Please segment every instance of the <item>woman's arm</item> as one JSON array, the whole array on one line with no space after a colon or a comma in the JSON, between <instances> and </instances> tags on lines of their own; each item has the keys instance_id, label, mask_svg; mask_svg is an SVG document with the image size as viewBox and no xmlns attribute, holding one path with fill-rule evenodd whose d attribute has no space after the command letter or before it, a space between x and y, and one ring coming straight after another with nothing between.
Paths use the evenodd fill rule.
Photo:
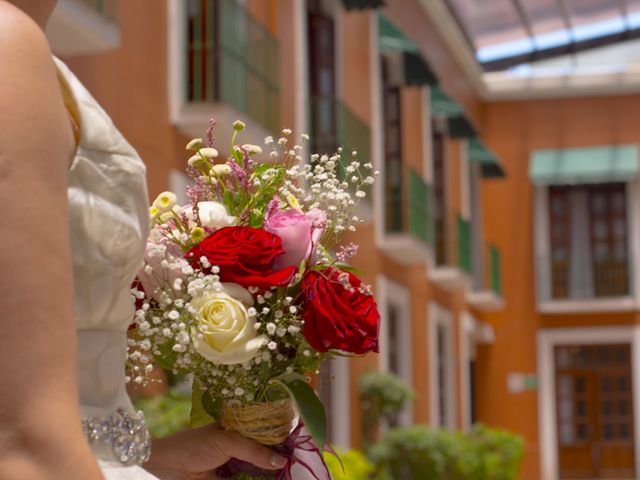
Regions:
<instances>
[{"instance_id":1,"label":"woman's arm","mask_svg":"<svg viewBox=\"0 0 640 480\"><path fill-rule=\"evenodd\" d=\"M47 42L41 29L24 13L4 1L0 0L0 316L0 479L64 480L98 480L102 476L82 434L78 404L75 352L76 345L67 202L67 170L73 151L73 138L62 100Z\"/></svg>"}]
</instances>

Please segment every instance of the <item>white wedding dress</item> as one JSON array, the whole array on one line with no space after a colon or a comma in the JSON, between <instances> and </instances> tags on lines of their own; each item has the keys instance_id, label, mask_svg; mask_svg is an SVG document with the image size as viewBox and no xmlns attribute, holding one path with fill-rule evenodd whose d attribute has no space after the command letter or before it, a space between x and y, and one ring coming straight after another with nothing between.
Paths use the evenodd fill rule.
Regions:
<instances>
[{"instance_id":1,"label":"white wedding dress","mask_svg":"<svg viewBox=\"0 0 640 480\"><path fill-rule=\"evenodd\" d=\"M135 312L129 287L141 266L148 230L148 203L145 166L134 150L117 130L108 116L79 81L61 61L55 59L58 70L66 81L78 107L80 141L68 174L68 192L78 345L79 399L83 419L109 419L118 409L133 415L135 411L125 389L125 369L127 330ZM126 466L118 460L112 445L99 441L91 441L91 446L107 480L158 480L139 465Z\"/></svg>"}]
</instances>

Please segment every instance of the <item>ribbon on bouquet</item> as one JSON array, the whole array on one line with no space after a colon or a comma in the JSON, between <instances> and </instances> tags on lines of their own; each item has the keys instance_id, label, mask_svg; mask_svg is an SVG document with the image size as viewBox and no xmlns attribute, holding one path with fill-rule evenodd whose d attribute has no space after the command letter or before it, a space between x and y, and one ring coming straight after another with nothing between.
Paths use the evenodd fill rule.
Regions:
<instances>
[{"instance_id":1,"label":"ribbon on bouquet","mask_svg":"<svg viewBox=\"0 0 640 480\"><path fill-rule=\"evenodd\" d=\"M300 418L296 427L282 444L272 447L274 451L288 459L285 467L277 471L266 471L246 462L233 458L215 472L219 478L231 478L238 473L244 473L254 476L260 476L272 478L279 480L293 480L293 469L296 464L305 469L312 475L315 480L331 480L330 474L321 452L326 451L339 458L335 451L327 444L322 450L317 446L310 435L304 431L304 424Z\"/></svg>"},{"instance_id":2,"label":"ribbon on bouquet","mask_svg":"<svg viewBox=\"0 0 640 480\"><path fill-rule=\"evenodd\" d=\"M292 471L294 465L298 464L307 469L316 480L331 480L331 476L320 449L315 443L310 435L303 431L304 423L300 419L298 424L289 437L282 446L290 453L287 457L287 464L279 473L277 480L293 480ZM338 458L336 452L328 445L322 448Z\"/></svg>"}]
</instances>

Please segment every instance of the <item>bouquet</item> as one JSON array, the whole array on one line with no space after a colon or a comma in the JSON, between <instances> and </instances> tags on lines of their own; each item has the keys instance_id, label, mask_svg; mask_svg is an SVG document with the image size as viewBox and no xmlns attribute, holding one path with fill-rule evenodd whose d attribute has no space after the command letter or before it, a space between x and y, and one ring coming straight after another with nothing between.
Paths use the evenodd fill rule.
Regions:
<instances>
[{"instance_id":1,"label":"bouquet","mask_svg":"<svg viewBox=\"0 0 640 480\"><path fill-rule=\"evenodd\" d=\"M232 478L237 474L290 479L292 466L299 462L317 478L329 478L320 450L326 448L326 412L309 382L325 357L332 355L359 355L378 350L379 315L370 287L364 284L348 261L357 251L356 244L338 245L342 232L354 231L360 221L353 213L358 201L366 196L364 189L373 182L375 173L370 163L360 164L354 151L345 162L341 148L333 155L310 155L310 161L303 163L305 134L299 144L290 145L291 130L284 129L279 139L265 138L268 155L259 146L235 142L245 127L244 123L236 121L229 154L223 157L214 146L213 130L215 123L211 121L206 140L194 139L185 146L192 153L186 170L194 184L187 190L188 205L178 205L174 192L161 193L150 208L151 230L146 249L144 267L132 292L137 302L134 326L136 333L130 341L131 379L141 384L155 363L178 374L193 374L192 424L219 422L222 427L269 446L290 460L282 472L263 472L233 459L216 472L219 477Z\"/></svg>"}]
</instances>

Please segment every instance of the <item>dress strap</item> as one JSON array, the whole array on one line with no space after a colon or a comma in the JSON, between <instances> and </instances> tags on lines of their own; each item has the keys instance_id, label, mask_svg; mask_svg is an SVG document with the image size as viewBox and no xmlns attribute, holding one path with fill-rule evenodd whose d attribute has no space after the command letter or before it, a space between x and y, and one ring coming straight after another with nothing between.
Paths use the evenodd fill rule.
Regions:
<instances>
[{"instance_id":1,"label":"dress strap","mask_svg":"<svg viewBox=\"0 0 640 480\"><path fill-rule=\"evenodd\" d=\"M76 101L69 84L60 69L56 65L56 72L61 89L65 106L68 113L73 130L76 146L80 143L80 120L79 109Z\"/></svg>"}]
</instances>

